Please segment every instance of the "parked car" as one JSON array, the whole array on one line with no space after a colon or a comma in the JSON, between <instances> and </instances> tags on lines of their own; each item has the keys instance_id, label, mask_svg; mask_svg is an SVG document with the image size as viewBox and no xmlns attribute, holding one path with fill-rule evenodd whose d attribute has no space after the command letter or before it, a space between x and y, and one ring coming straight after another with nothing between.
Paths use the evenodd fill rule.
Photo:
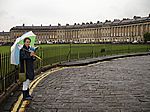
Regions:
<instances>
[{"instance_id":1,"label":"parked car","mask_svg":"<svg viewBox=\"0 0 150 112\"><path fill-rule=\"evenodd\" d=\"M134 44L138 43L138 41L134 40L136 41L131 42Z\"/></svg>"}]
</instances>

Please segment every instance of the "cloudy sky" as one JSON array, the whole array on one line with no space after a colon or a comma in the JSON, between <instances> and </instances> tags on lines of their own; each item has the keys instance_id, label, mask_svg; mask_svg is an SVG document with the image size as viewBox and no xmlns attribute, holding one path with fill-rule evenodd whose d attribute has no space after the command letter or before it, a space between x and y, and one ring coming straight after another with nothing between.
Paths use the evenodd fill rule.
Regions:
<instances>
[{"instance_id":1,"label":"cloudy sky","mask_svg":"<svg viewBox=\"0 0 150 112\"><path fill-rule=\"evenodd\" d=\"M70 24L86 22L91 22L89 21L95 22L100 21L104 22L107 18L109 20L127 18L132 18L134 15L139 16L147 16L150 12L150 0L0 0L0 31L9 31L12 27L24 24L27 25L51 25L56 25L59 23L63 25L67 24L66 23Z\"/></svg>"}]
</instances>

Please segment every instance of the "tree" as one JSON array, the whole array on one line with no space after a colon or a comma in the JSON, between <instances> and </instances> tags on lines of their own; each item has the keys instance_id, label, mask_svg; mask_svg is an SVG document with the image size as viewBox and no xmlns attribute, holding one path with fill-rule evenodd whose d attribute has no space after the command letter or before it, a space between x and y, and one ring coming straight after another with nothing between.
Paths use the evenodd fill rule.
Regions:
<instances>
[{"instance_id":1,"label":"tree","mask_svg":"<svg viewBox=\"0 0 150 112\"><path fill-rule=\"evenodd\" d=\"M150 33L148 32L144 34L144 42L147 43L147 41L150 41Z\"/></svg>"}]
</instances>

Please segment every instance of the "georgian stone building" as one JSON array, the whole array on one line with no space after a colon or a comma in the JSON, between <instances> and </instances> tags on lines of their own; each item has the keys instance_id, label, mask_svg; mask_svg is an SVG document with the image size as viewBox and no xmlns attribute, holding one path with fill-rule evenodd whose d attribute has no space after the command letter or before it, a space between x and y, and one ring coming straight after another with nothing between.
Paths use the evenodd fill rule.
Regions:
<instances>
[{"instance_id":1,"label":"georgian stone building","mask_svg":"<svg viewBox=\"0 0 150 112\"><path fill-rule=\"evenodd\" d=\"M23 26L18 26L11 28L10 33L12 43L16 38L20 36L24 33L28 31L33 31L37 36L37 41L40 42L45 43L49 42L58 43L67 43L71 42L78 43L88 43L95 42L93 43L112 42L135 42L133 41L142 42L143 40L143 34L147 32L150 32L150 15L146 17L140 17L134 16L133 19L123 18L122 20L116 19L114 21L110 21L106 20L105 22L101 22L93 23L92 22L88 23L76 24L76 23L73 25L66 24L65 26L61 26L59 23L58 26L33 26L25 26L23 23Z\"/></svg>"},{"instance_id":2,"label":"georgian stone building","mask_svg":"<svg viewBox=\"0 0 150 112\"><path fill-rule=\"evenodd\" d=\"M6 32L2 31L4 32L0 32L0 45L7 43L11 41L10 36L10 32Z\"/></svg>"}]
</instances>

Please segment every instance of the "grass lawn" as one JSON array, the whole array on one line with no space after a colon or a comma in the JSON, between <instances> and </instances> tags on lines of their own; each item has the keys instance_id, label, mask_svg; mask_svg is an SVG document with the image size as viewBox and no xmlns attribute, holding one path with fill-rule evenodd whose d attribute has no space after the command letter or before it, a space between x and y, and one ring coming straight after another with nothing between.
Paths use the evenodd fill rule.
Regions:
<instances>
[{"instance_id":1,"label":"grass lawn","mask_svg":"<svg viewBox=\"0 0 150 112\"><path fill-rule=\"evenodd\" d=\"M133 50L140 51L140 49L150 49L150 45L136 44L71 44L72 53L81 52L79 53L90 52L88 51L92 52L93 49L96 52L100 51L101 49L105 49L106 51L110 50L108 51L112 50L110 51L121 50L130 50L128 49ZM51 44L49 45L46 44L42 45L36 45L43 49L48 50L50 51L48 52L51 52L55 50L60 50L60 53L64 53L62 54L66 53L65 54L70 51L70 44ZM10 52L10 48L12 47L9 46L0 46L0 53L6 53ZM61 55L57 52L55 52L59 54L57 55Z\"/></svg>"},{"instance_id":2,"label":"grass lawn","mask_svg":"<svg viewBox=\"0 0 150 112\"><path fill-rule=\"evenodd\" d=\"M101 56L112 55L128 53L141 52L145 52L149 50L150 50L150 45L142 44L52 44L48 45L44 44L45 45L39 45L38 44L39 48L37 51L37 55L41 57L44 60L40 61L37 59L35 63L35 69L39 68L39 67L60 62L69 60L89 58ZM1 55L0 56L0 74L9 74L10 71L14 70L14 66L12 65L10 65L10 46L0 46L0 54L3 54ZM103 53L102 51L103 49Z\"/></svg>"},{"instance_id":3,"label":"grass lawn","mask_svg":"<svg viewBox=\"0 0 150 112\"><path fill-rule=\"evenodd\" d=\"M5 53L10 52L10 48L12 47L9 46L0 46L0 53Z\"/></svg>"}]
</instances>

